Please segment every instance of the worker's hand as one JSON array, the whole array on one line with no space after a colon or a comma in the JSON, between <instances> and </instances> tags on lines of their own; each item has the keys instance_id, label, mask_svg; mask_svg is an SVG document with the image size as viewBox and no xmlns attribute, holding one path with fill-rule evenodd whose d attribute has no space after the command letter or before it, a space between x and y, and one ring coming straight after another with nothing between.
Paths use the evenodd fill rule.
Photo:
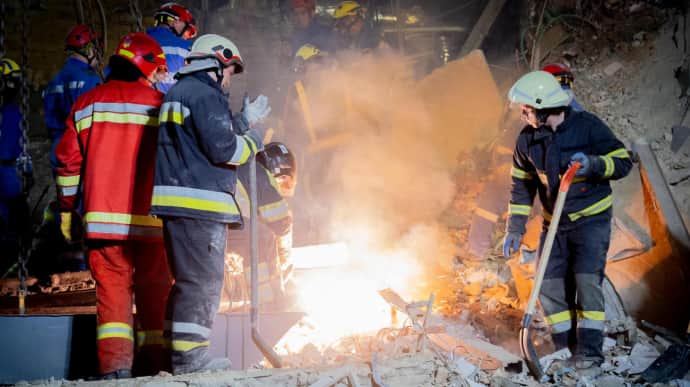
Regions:
<instances>
[{"instance_id":1,"label":"worker's hand","mask_svg":"<svg viewBox=\"0 0 690 387\"><path fill-rule=\"evenodd\" d=\"M271 111L271 107L268 103L268 99L265 95L260 95L250 102L249 96L245 96L243 100L242 114L249 124L250 126L262 121L262 120L266 118Z\"/></svg>"},{"instance_id":2,"label":"worker's hand","mask_svg":"<svg viewBox=\"0 0 690 387\"><path fill-rule=\"evenodd\" d=\"M63 236L66 242L71 243L72 241L72 212L60 212L60 229Z\"/></svg>"},{"instance_id":3,"label":"worker's hand","mask_svg":"<svg viewBox=\"0 0 690 387\"><path fill-rule=\"evenodd\" d=\"M593 169L593 165L595 164L597 157L593 156L586 155L581 152L577 152L571 156L569 167L576 162L580 163L580 168L576 171L576 176L583 177L587 177L592 174Z\"/></svg>"},{"instance_id":4,"label":"worker's hand","mask_svg":"<svg viewBox=\"0 0 690 387\"><path fill-rule=\"evenodd\" d=\"M511 248L513 253L519 250L522 240L522 234L515 232L508 232L505 237L504 241L503 250L503 254L505 258L510 258L511 254Z\"/></svg>"}]
</instances>

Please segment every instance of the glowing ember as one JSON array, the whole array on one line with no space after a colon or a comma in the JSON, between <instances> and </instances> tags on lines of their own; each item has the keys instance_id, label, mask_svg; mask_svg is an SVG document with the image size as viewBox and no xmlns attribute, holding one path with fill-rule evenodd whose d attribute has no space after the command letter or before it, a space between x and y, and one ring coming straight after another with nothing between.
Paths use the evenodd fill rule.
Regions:
<instances>
[{"instance_id":1,"label":"glowing ember","mask_svg":"<svg viewBox=\"0 0 690 387\"><path fill-rule=\"evenodd\" d=\"M379 290L390 287L400 292L403 297L421 271L418 263L410 253L401 252L374 253L342 244L327 244L307 247L302 250L296 249L296 267L318 268L298 270L294 280L298 301L298 308L307 314L307 320L312 326L310 332L289 332L278 345L290 352L298 351L307 343L323 347L345 336L369 333L374 333L380 329L391 325L391 317L390 306L377 294Z\"/></svg>"}]
</instances>

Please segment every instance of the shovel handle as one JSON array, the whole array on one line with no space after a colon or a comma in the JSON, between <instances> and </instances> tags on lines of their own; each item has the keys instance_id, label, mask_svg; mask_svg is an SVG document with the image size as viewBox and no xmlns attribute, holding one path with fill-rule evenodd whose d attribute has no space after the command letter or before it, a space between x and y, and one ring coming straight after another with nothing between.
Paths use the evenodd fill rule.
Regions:
<instances>
[{"instance_id":1,"label":"shovel handle","mask_svg":"<svg viewBox=\"0 0 690 387\"><path fill-rule=\"evenodd\" d=\"M560 192L567 192L575 176L577 171L581 165L579 162L574 162L567 170L563 176L560 182L559 189Z\"/></svg>"}]
</instances>

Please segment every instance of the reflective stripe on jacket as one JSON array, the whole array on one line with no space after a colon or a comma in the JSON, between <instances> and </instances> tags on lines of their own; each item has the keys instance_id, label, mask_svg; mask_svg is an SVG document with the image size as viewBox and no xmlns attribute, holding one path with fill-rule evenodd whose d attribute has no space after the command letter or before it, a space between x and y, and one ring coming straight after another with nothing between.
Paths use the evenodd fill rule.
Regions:
<instances>
[{"instance_id":1,"label":"reflective stripe on jacket","mask_svg":"<svg viewBox=\"0 0 690 387\"><path fill-rule=\"evenodd\" d=\"M140 82L127 82L112 80L81 96L76 102L67 122L65 133L56 150L59 165L57 171L58 200L61 210L75 210L78 192L83 192L83 209L86 237L90 239L160 239L162 235L162 221L149 215L152 191L156 143L158 136L158 113L163 94Z\"/></svg>"},{"instance_id":2,"label":"reflective stripe on jacket","mask_svg":"<svg viewBox=\"0 0 690 387\"><path fill-rule=\"evenodd\" d=\"M531 212L534 198L538 192L547 221L554 207L561 176L568 167L572 155L578 152L598 156L601 162L594 163L591 176L584 178L575 178L568 195L563 212L564 216L561 220L561 227L567 227L569 223L577 221L582 218L602 213L612 207L612 192L609 181L622 178L628 174L632 166L632 162L623 144L599 118L587 112L578 112L568 109L563 123L553 132L547 127L533 128L528 126L524 128L518 137L513 155L511 200L509 206L508 231L524 233L526 221Z\"/></svg>"},{"instance_id":3,"label":"reflective stripe on jacket","mask_svg":"<svg viewBox=\"0 0 690 387\"><path fill-rule=\"evenodd\" d=\"M66 128L65 123L74 103L79 96L89 91L98 85L102 83L100 76L86 63L74 58L68 58L63 67L49 82L43 93L43 97L46 127L52 130L61 132ZM56 133L51 133L51 136L55 137Z\"/></svg>"},{"instance_id":4,"label":"reflective stripe on jacket","mask_svg":"<svg viewBox=\"0 0 690 387\"><path fill-rule=\"evenodd\" d=\"M227 99L218 85L204 72L196 72L182 77L166 95L159 116L160 126L155 171L155 184L152 202L152 211L155 215L203 219L225 223L241 223L241 216L234 198L237 165L245 163L256 151L261 139L254 139L247 135L236 135L233 130L232 116Z\"/></svg>"}]
</instances>

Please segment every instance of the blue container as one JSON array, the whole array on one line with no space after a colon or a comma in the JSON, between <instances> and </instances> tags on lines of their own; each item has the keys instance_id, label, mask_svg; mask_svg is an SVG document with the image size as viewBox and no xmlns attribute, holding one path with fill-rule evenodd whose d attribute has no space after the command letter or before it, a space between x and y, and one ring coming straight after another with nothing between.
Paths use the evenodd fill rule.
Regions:
<instances>
[{"instance_id":1,"label":"blue container","mask_svg":"<svg viewBox=\"0 0 690 387\"><path fill-rule=\"evenodd\" d=\"M55 378L75 379L94 375L96 368L95 329L96 322L95 315L31 316L0 316L0 384L15 383L22 380L31 380Z\"/></svg>"}]
</instances>

